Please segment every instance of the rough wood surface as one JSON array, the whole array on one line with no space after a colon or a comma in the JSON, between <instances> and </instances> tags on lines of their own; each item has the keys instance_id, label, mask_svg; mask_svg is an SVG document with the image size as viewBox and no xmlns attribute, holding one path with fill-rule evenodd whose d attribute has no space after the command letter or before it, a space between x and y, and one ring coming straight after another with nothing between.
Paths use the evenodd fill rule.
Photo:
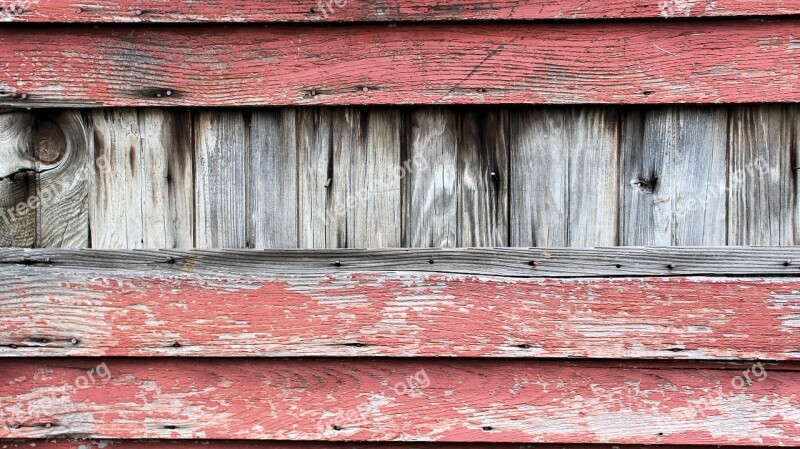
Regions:
<instances>
[{"instance_id":1,"label":"rough wood surface","mask_svg":"<svg viewBox=\"0 0 800 449\"><path fill-rule=\"evenodd\" d=\"M0 113L0 247L34 247L36 232L36 215L28 207L28 201L36 192L35 174L36 162L33 156L32 147L34 124L34 116L28 112Z\"/></svg>"},{"instance_id":2,"label":"rough wood surface","mask_svg":"<svg viewBox=\"0 0 800 449\"><path fill-rule=\"evenodd\" d=\"M170 438L331 440L550 443L595 443L791 446L800 442L800 373L795 365L710 364L680 365L665 363L622 364L614 362L444 361L429 360L391 361L349 360L157 359L108 359L88 383L87 372L98 367L97 359L80 359L68 362L57 360L0 361L1 407L19 427L0 427L0 437Z\"/></svg>"},{"instance_id":3,"label":"rough wood surface","mask_svg":"<svg viewBox=\"0 0 800 449\"><path fill-rule=\"evenodd\" d=\"M559 24L456 24L342 25L335 28L310 26L162 27L151 26L51 27L44 31L29 26L0 29L0 60L7 61L0 72L0 105L27 107L82 105L89 106L196 106L406 104L521 104L800 102L800 86L795 77L800 68L800 45L797 39L798 19L767 21L682 21L653 24L637 22L590 22Z\"/></svg>"},{"instance_id":4,"label":"rough wood surface","mask_svg":"<svg viewBox=\"0 0 800 449\"><path fill-rule=\"evenodd\" d=\"M317 442L295 441L209 440L198 439L192 440L160 440L156 439L138 440L119 440L75 439L73 440L38 440L34 442L19 440L3 440L0 444L1 449L30 449L38 446L47 449L104 449L108 447L115 449L420 449L420 443L396 442L341 442L331 441ZM527 444L499 443L432 443L425 443L425 449L653 449L651 445L603 445ZM718 446L687 445L660 445L658 449L718 449ZM738 449L751 449L757 446L743 446Z\"/></svg>"},{"instance_id":5,"label":"rough wood surface","mask_svg":"<svg viewBox=\"0 0 800 449\"><path fill-rule=\"evenodd\" d=\"M697 245L714 246L726 244L727 157L726 152L728 114L724 109L714 108L699 109L682 107L643 111L639 110L628 112L623 119L621 195L620 230L622 245Z\"/></svg>"},{"instance_id":6,"label":"rough wood surface","mask_svg":"<svg viewBox=\"0 0 800 449\"><path fill-rule=\"evenodd\" d=\"M795 132L800 115L795 108L776 106L756 106L747 108L735 107L731 113L728 180L728 242L733 245L795 245L800 239L795 232L797 209L795 183L798 167L797 149L800 139Z\"/></svg>"},{"instance_id":7,"label":"rough wood surface","mask_svg":"<svg viewBox=\"0 0 800 449\"><path fill-rule=\"evenodd\" d=\"M458 242L460 247L496 247L509 246L509 189L511 174L509 162L510 115L507 109L481 110L474 112L465 112L460 115L458 148L459 194L459 237Z\"/></svg>"},{"instance_id":8,"label":"rough wood surface","mask_svg":"<svg viewBox=\"0 0 800 449\"><path fill-rule=\"evenodd\" d=\"M800 299L797 269L766 250L717 250L716 260L734 260L741 271L756 263L783 268L782 278L685 277L526 279L517 277L531 251L505 251L506 258L492 256L493 250L448 251L216 252L46 252L3 251L0 294L0 356L62 356L66 355L117 356L342 356L541 357L731 359L748 358L783 360L800 359L797 333ZM660 266L675 272L681 264L662 251L626 252L642 260L624 262L638 268L651 256L676 266ZM674 255L708 263L712 249L672 251ZM603 251L583 251L601 270L609 261ZM556 252L528 271L534 272L560 258ZM737 271L729 266L714 266L727 275ZM784 248L782 256L798 254L799 248ZM581 266L576 265L570 275L579 275ZM577 258L582 253L561 250ZM454 274L468 270L481 274Z\"/></svg>"},{"instance_id":9,"label":"rough wood surface","mask_svg":"<svg viewBox=\"0 0 800 449\"><path fill-rule=\"evenodd\" d=\"M516 117L512 133L510 213L511 246L609 246L617 244L618 162L618 132L616 111L606 109L549 109L521 110Z\"/></svg>"},{"instance_id":10,"label":"rough wood surface","mask_svg":"<svg viewBox=\"0 0 800 449\"><path fill-rule=\"evenodd\" d=\"M190 113L147 109L138 111L131 109L93 110L91 115L94 138L94 154L82 167L89 175L89 218L93 248L108 249L166 248L190 248L194 246L194 192Z\"/></svg>"},{"instance_id":11,"label":"rough wood surface","mask_svg":"<svg viewBox=\"0 0 800 449\"><path fill-rule=\"evenodd\" d=\"M296 111L293 107L279 110L261 110L253 112L251 117L250 160L247 169L247 239L252 248L298 248L298 208L297 193L298 189Z\"/></svg>"},{"instance_id":12,"label":"rough wood surface","mask_svg":"<svg viewBox=\"0 0 800 449\"><path fill-rule=\"evenodd\" d=\"M477 3L466 0L393 0L376 3L368 0L331 1L284 0L279 2L261 3L243 0L223 0L208 4L191 0L170 1L164 0L117 0L89 3L79 0L47 0L0 12L0 21L61 23L66 22L228 22L239 23L243 22L390 21L574 19L701 17L738 16L772 16L800 14L800 4L795 0L760 0L756 2L744 0L729 0L722 2L707 0L669 0L665 1L647 0L525 0L521 1L507 0Z\"/></svg>"},{"instance_id":13,"label":"rough wood surface","mask_svg":"<svg viewBox=\"0 0 800 449\"><path fill-rule=\"evenodd\" d=\"M405 158L413 167L405 177L404 226L405 230L404 247L458 247L458 230L459 226L458 213L458 117L454 110L438 108L422 108L411 113L409 126L408 147Z\"/></svg>"},{"instance_id":14,"label":"rough wood surface","mask_svg":"<svg viewBox=\"0 0 800 449\"><path fill-rule=\"evenodd\" d=\"M246 198L246 174L252 168L248 165L249 131L246 127L243 113L236 111L205 111L195 114L195 172L196 186L195 190L196 248L246 248L246 222L245 218Z\"/></svg>"}]
</instances>

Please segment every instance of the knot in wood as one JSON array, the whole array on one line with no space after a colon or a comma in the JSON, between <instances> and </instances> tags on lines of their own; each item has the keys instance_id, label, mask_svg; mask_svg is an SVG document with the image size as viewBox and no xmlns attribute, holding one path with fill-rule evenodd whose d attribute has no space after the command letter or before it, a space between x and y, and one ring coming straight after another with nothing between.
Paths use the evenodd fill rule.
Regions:
<instances>
[{"instance_id":1,"label":"knot in wood","mask_svg":"<svg viewBox=\"0 0 800 449\"><path fill-rule=\"evenodd\" d=\"M38 124L35 140L35 157L40 161L46 164L53 164L59 161L63 157L66 152L66 138L62 129L57 125L50 121L44 121Z\"/></svg>"}]
</instances>

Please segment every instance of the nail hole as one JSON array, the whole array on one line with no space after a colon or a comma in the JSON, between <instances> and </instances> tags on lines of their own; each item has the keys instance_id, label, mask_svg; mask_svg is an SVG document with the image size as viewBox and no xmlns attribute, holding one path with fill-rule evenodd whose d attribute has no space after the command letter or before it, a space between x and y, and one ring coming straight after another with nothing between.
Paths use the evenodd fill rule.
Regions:
<instances>
[{"instance_id":1,"label":"nail hole","mask_svg":"<svg viewBox=\"0 0 800 449\"><path fill-rule=\"evenodd\" d=\"M784 266L788 266L792 265L793 261L792 259L788 259L784 262Z\"/></svg>"},{"instance_id":2,"label":"nail hole","mask_svg":"<svg viewBox=\"0 0 800 449\"><path fill-rule=\"evenodd\" d=\"M531 348L531 345L525 344L520 344L515 346L518 348L523 349L527 349Z\"/></svg>"},{"instance_id":3,"label":"nail hole","mask_svg":"<svg viewBox=\"0 0 800 449\"><path fill-rule=\"evenodd\" d=\"M667 264L667 268L671 270L676 268L676 264L672 263L668 265Z\"/></svg>"},{"instance_id":4,"label":"nail hole","mask_svg":"<svg viewBox=\"0 0 800 449\"><path fill-rule=\"evenodd\" d=\"M429 259L428 263L430 264L434 264L434 260L433 259Z\"/></svg>"},{"instance_id":5,"label":"nail hole","mask_svg":"<svg viewBox=\"0 0 800 449\"><path fill-rule=\"evenodd\" d=\"M167 263L170 264L175 264L176 262L175 258L174 257L170 257L167 259Z\"/></svg>"},{"instance_id":6,"label":"nail hole","mask_svg":"<svg viewBox=\"0 0 800 449\"><path fill-rule=\"evenodd\" d=\"M178 342L174 342L172 346L176 348L182 347L180 346L182 345Z\"/></svg>"},{"instance_id":7,"label":"nail hole","mask_svg":"<svg viewBox=\"0 0 800 449\"><path fill-rule=\"evenodd\" d=\"M167 425L163 427L167 429L173 430L177 428L175 425Z\"/></svg>"},{"instance_id":8,"label":"nail hole","mask_svg":"<svg viewBox=\"0 0 800 449\"><path fill-rule=\"evenodd\" d=\"M623 268L622 267L622 265L621 264L617 264L615 265L617 269Z\"/></svg>"},{"instance_id":9,"label":"nail hole","mask_svg":"<svg viewBox=\"0 0 800 449\"><path fill-rule=\"evenodd\" d=\"M652 94L654 92L649 91L645 91L644 90L643 95L648 96Z\"/></svg>"},{"instance_id":10,"label":"nail hole","mask_svg":"<svg viewBox=\"0 0 800 449\"><path fill-rule=\"evenodd\" d=\"M75 338L73 338L70 340L71 344L76 345L79 343L79 340Z\"/></svg>"},{"instance_id":11,"label":"nail hole","mask_svg":"<svg viewBox=\"0 0 800 449\"><path fill-rule=\"evenodd\" d=\"M529 264L530 266L535 267L539 265L538 261L530 261Z\"/></svg>"},{"instance_id":12,"label":"nail hole","mask_svg":"<svg viewBox=\"0 0 800 449\"><path fill-rule=\"evenodd\" d=\"M341 262L338 260L337 259L334 263L334 265L338 267L341 266Z\"/></svg>"},{"instance_id":13,"label":"nail hole","mask_svg":"<svg viewBox=\"0 0 800 449\"><path fill-rule=\"evenodd\" d=\"M337 431L342 430L342 427L341 427L337 425L333 425L332 428Z\"/></svg>"},{"instance_id":14,"label":"nail hole","mask_svg":"<svg viewBox=\"0 0 800 449\"><path fill-rule=\"evenodd\" d=\"M481 428L485 431L489 431L493 430L493 427L489 426L485 426Z\"/></svg>"}]
</instances>

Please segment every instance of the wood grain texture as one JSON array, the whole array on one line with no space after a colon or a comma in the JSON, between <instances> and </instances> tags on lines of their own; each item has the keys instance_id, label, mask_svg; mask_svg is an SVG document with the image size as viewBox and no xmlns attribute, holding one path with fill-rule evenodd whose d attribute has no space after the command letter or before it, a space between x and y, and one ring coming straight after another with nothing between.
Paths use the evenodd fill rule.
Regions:
<instances>
[{"instance_id":1,"label":"wood grain texture","mask_svg":"<svg viewBox=\"0 0 800 449\"><path fill-rule=\"evenodd\" d=\"M713 246L726 244L727 157L726 152L728 111L717 108L665 108L656 110L628 112L623 119L622 156L620 231L621 245L696 245Z\"/></svg>"},{"instance_id":2,"label":"wood grain texture","mask_svg":"<svg viewBox=\"0 0 800 449\"><path fill-rule=\"evenodd\" d=\"M707 0L694 1L618 0L609 1L595 0L526 0L520 1L504 0L478 4L464 0L395 0L376 3L366 0L351 0L337 4L331 1L312 2L300 0L288 0L263 4L240 0L221 0L212 5L190 0L173 1L161 0L116 0L90 4L79 0L51 0L0 13L0 21L43 23L86 22L94 23L145 22L239 22L394 21L514 20L550 19L649 18L742 16L772 16L800 14L800 3L794 0L761 0L757 2L742 0L730 0L723 3Z\"/></svg>"},{"instance_id":3,"label":"wood grain texture","mask_svg":"<svg viewBox=\"0 0 800 449\"><path fill-rule=\"evenodd\" d=\"M36 181L35 177L36 163L32 153L32 146L34 123L34 115L28 112L0 113L0 247L34 247L36 232L36 215L28 206L28 201L36 192Z\"/></svg>"},{"instance_id":4,"label":"wood grain texture","mask_svg":"<svg viewBox=\"0 0 800 449\"><path fill-rule=\"evenodd\" d=\"M792 153L798 148L798 137L794 132L800 119L797 108L776 106L735 107L731 114L728 181L728 243L735 245L795 245L799 240L795 232L797 209L795 184L798 162L797 155Z\"/></svg>"},{"instance_id":5,"label":"wood grain texture","mask_svg":"<svg viewBox=\"0 0 800 449\"><path fill-rule=\"evenodd\" d=\"M94 139L94 154L82 169L90 173L89 216L93 248L111 249L164 248L190 248L194 246L194 199L192 131L190 112L178 111L121 109L92 111L91 116Z\"/></svg>"},{"instance_id":6,"label":"wood grain texture","mask_svg":"<svg viewBox=\"0 0 800 449\"><path fill-rule=\"evenodd\" d=\"M795 77L800 68L797 19L753 22L731 21L684 21L663 23L657 27L641 22L600 22L557 24L429 24L312 26L160 27L148 26L52 27L46 32L28 27L0 30L0 59L7 61L0 74L0 85L6 93L0 104L21 107L64 106L200 106L406 104L524 104L800 102L800 86Z\"/></svg>"},{"instance_id":7,"label":"wood grain texture","mask_svg":"<svg viewBox=\"0 0 800 449\"><path fill-rule=\"evenodd\" d=\"M36 222L37 228L36 247L86 248L89 244L88 194L91 181L91 166L92 142L90 129L83 114L75 109L39 114L34 133L34 151L38 161L37 190L38 205L36 209Z\"/></svg>"},{"instance_id":8,"label":"wood grain texture","mask_svg":"<svg viewBox=\"0 0 800 449\"><path fill-rule=\"evenodd\" d=\"M483 110L461 113L459 123L458 164L460 189L459 194L459 233L458 244L462 247L500 247L509 246L509 188L511 173L509 162L510 114L505 108L497 110Z\"/></svg>"},{"instance_id":9,"label":"wood grain texture","mask_svg":"<svg viewBox=\"0 0 800 449\"><path fill-rule=\"evenodd\" d=\"M243 113L238 111L202 111L195 114L195 184L196 248L246 248L246 174L248 170L249 132L246 127Z\"/></svg>"},{"instance_id":10,"label":"wood grain texture","mask_svg":"<svg viewBox=\"0 0 800 449\"><path fill-rule=\"evenodd\" d=\"M161 440L155 439L139 440L75 439L73 440L38 440L34 442L17 440L3 440L0 445L4 449L29 449L33 447L42 447L46 449L103 449L107 447L114 449L420 449L420 443L396 442L349 442L329 441L317 442L297 441L209 440L198 439L192 440ZM589 445L585 444L577 445L551 444L544 443L534 444L490 443L440 443L432 442L424 444L427 449L616 449L652 449L651 445ZM687 445L659 445L663 449L718 449L717 446ZM740 449L751 449L757 446L744 446Z\"/></svg>"},{"instance_id":11,"label":"wood grain texture","mask_svg":"<svg viewBox=\"0 0 800 449\"><path fill-rule=\"evenodd\" d=\"M404 160L409 161L413 169L408 171L404 179L405 192L404 197L404 247L458 247L458 230L459 226L458 207L458 117L454 110L439 108L422 108L411 113L408 128L408 147Z\"/></svg>"},{"instance_id":12,"label":"wood grain texture","mask_svg":"<svg viewBox=\"0 0 800 449\"><path fill-rule=\"evenodd\" d=\"M279 110L256 110L251 115L250 158L246 173L247 179L247 239L252 248L298 248L298 169L297 164L298 156L296 118L298 113L293 107Z\"/></svg>"},{"instance_id":13,"label":"wood grain texture","mask_svg":"<svg viewBox=\"0 0 800 449\"><path fill-rule=\"evenodd\" d=\"M0 260L4 268L0 291L0 356L269 356L537 357L729 359L799 360L797 337L800 283L796 277L763 278L685 277L530 279L514 277L514 270L494 268L500 275L455 274L472 263L487 272L489 250L456 252L428 251L384 252L395 257L378 257L382 252L332 252L324 257L316 252L183 253L179 252L61 252L38 258ZM797 268L773 262L795 277ZM706 258L700 250L683 254ZM759 251L743 250L745 255L758 257ZM462 255L458 260L442 258L448 254ZM416 255L414 266L404 258ZM663 262L666 254L653 252ZM740 263L752 263L740 255ZM799 249L785 249L790 255Z\"/></svg>"},{"instance_id":14,"label":"wood grain texture","mask_svg":"<svg viewBox=\"0 0 800 449\"><path fill-rule=\"evenodd\" d=\"M794 365L706 364L692 366L663 363L636 364L505 361L451 361L415 360L400 364L395 361L343 360L218 360L154 359L148 363L135 359L109 359L94 383L83 386L76 378L97 367L97 359L80 359L67 363L57 360L0 361L0 380L6 387L0 395L4 410L20 427L0 427L0 437L10 437L169 438L333 440L546 443L710 444L721 445L790 446L798 443L800 371ZM31 406L51 402L32 413Z\"/></svg>"},{"instance_id":15,"label":"wood grain texture","mask_svg":"<svg viewBox=\"0 0 800 449\"><path fill-rule=\"evenodd\" d=\"M548 109L525 109L516 114L512 133L511 156L510 230L512 246L608 246L617 244L617 218L618 190L616 182L619 170L617 113L607 109Z\"/></svg>"}]
</instances>

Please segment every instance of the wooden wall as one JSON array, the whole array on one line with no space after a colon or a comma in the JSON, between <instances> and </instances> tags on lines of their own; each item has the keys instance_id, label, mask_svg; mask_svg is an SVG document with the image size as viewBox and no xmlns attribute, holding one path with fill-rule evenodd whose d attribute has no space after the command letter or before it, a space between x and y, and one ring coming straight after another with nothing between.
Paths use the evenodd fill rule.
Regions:
<instances>
[{"instance_id":1,"label":"wooden wall","mask_svg":"<svg viewBox=\"0 0 800 449\"><path fill-rule=\"evenodd\" d=\"M0 78L0 449L576 449L675 449L800 446L800 239L797 170L800 166L800 0L291 0L266 2L247 0L0 0Z\"/></svg>"},{"instance_id":2,"label":"wooden wall","mask_svg":"<svg viewBox=\"0 0 800 449\"><path fill-rule=\"evenodd\" d=\"M434 108L309 108L210 110L119 109L18 112L0 115L0 131L4 137L1 190L0 243L5 246L127 249L144 248L332 248L507 246L790 245L797 244L797 159L800 118L797 106L766 106Z\"/></svg>"}]
</instances>

